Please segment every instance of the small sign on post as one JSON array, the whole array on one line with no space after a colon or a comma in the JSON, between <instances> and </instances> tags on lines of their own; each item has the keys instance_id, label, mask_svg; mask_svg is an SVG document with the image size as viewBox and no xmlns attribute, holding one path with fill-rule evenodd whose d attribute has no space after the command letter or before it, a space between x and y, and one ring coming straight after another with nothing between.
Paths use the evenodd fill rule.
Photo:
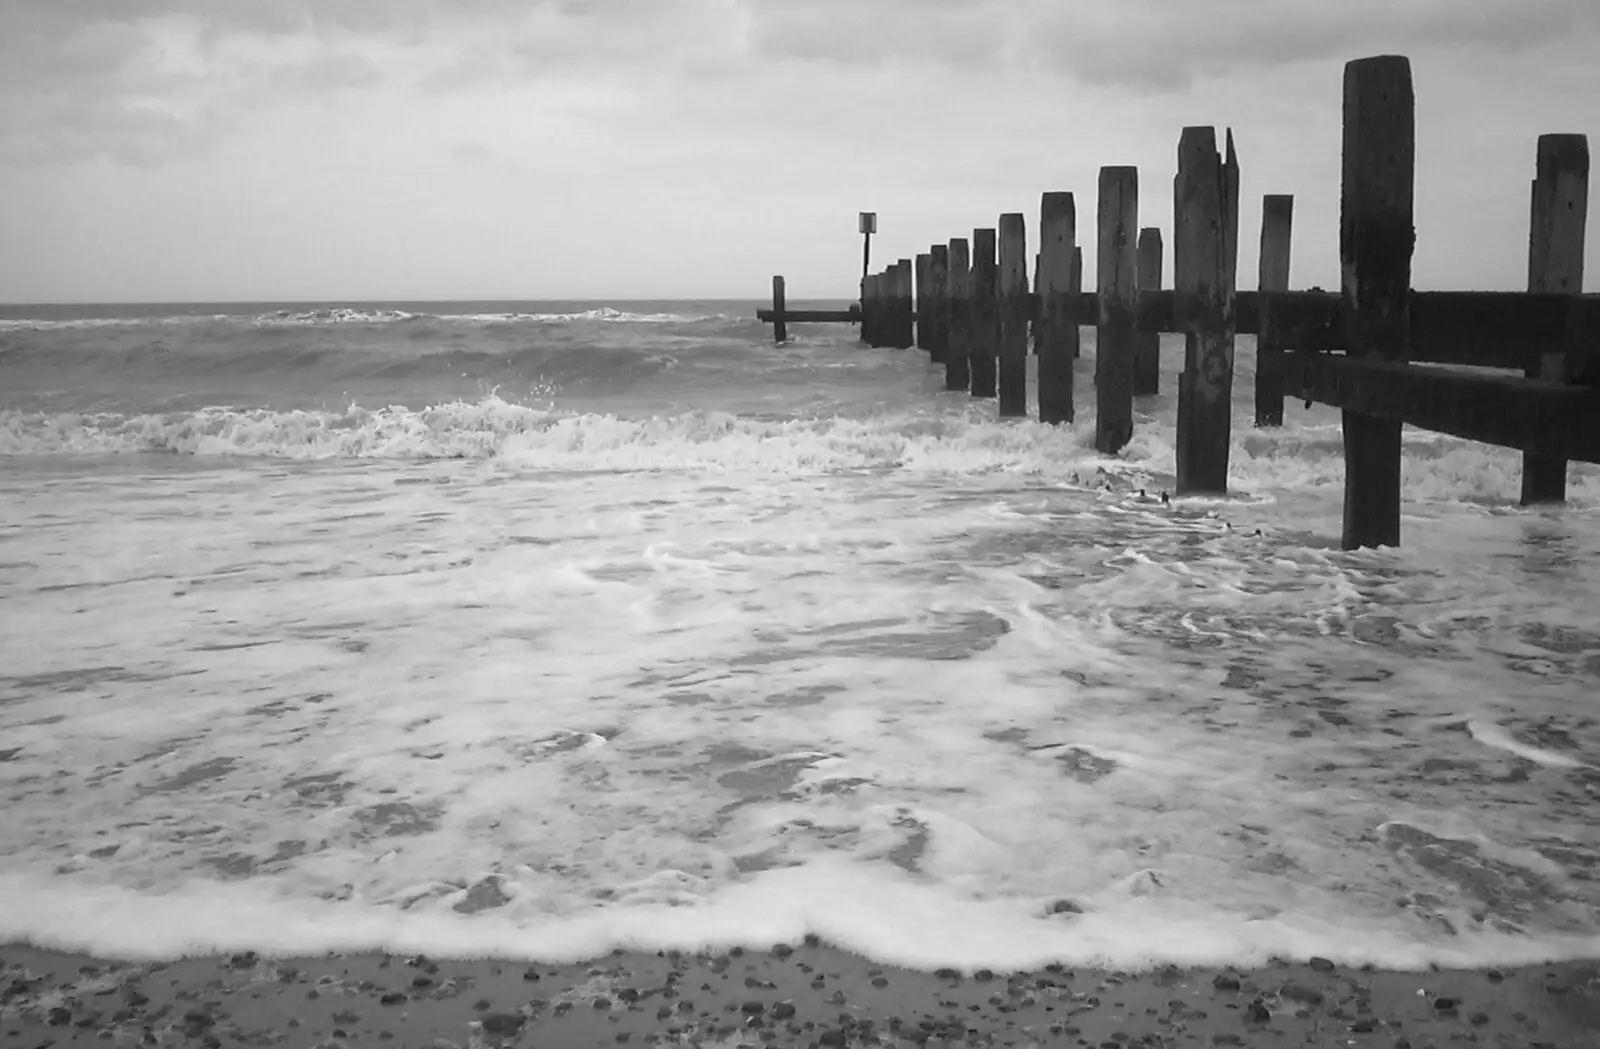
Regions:
<instances>
[{"instance_id":1,"label":"small sign on post","mask_svg":"<svg viewBox=\"0 0 1600 1049\"><path fill-rule=\"evenodd\" d=\"M870 243L871 235L877 231L877 217L875 212L860 212L859 217L859 231L864 235L863 267L862 272L863 280L868 275L870 263Z\"/></svg>"}]
</instances>

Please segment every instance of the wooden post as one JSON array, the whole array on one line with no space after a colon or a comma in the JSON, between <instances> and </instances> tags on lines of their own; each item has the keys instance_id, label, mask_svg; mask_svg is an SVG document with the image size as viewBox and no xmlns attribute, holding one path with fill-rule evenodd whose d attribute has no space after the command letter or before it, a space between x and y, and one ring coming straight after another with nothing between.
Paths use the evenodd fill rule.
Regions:
<instances>
[{"instance_id":1,"label":"wooden post","mask_svg":"<svg viewBox=\"0 0 1600 1049\"><path fill-rule=\"evenodd\" d=\"M1116 454L1132 439L1132 411L1133 345L1136 289L1137 168L1107 166L1100 169L1098 209L1098 310L1096 375L1097 397L1096 449L1103 454Z\"/></svg>"},{"instance_id":2,"label":"wooden post","mask_svg":"<svg viewBox=\"0 0 1600 1049\"><path fill-rule=\"evenodd\" d=\"M1187 127L1182 134L1178 151L1178 173L1175 186L1174 227L1176 314L1185 335L1185 365L1178 382L1176 493L1226 493L1231 423L1235 293L1229 227L1236 228L1236 198L1229 189L1237 186L1237 163L1229 133L1226 160L1218 153L1214 127Z\"/></svg>"},{"instance_id":3,"label":"wooden post","mask_svg":"<svg viewBox=\"0 0 1600 1049\"><path fill-rule=\"evenodd\" d=\"M1577 295L1582 293L1588 188L1589 158L1586 136L1571 134L1541 134L1537 143L1536 177L1532 185L1528 291ZM1566 460L1558 457L1523 454L1521 504L1565 501ZM1529 367L1528 376L1561 382L1564 377L1564 354L1544 354L1537 368Z\"/></svg>"},{"instance_id":4,"label":"wooden post","mask_svg":"<svg viewBox=\"0 0 1600 1049\"><path fill-rule=\"evenodd\" d=\"M1074 306L1082 292L1083 282L1083 252L1081 247L1075 246L1073 250L1072 269L1069 281L1069 294ZM1072 356L1075 361L1081 356L1081 339L1078 327L1075 323L1071 329ZM1075 307L1072 315L1077 316Z\"/></svg>"},{"instance_id":5,"label":"wooden post","mask_svg":"<svg viewBox=\"0 0 1600 1049\"><path fill-rule=\"evenodd\" d=\"M868 347L875 346L875 331L876 315L875 290L876 278L871 275L864 275L861 280L860 302L861 306L860 339Z\"/></svg>"},{"instance_id":6,"label":"wooden post","mask_svg":"<svg viewBox=\"0 0 1600 1049\"><path fill-rule=\"evenodd\" d=\"M911 348L914 344L915 305L913 296L914 272L914 264L910 259L901 261L903 270L902 281L903 322L902 343L901 348Z\"/></svg>"},{"instance_id":7,"label":"wooden post","mask_svg":"<svg viewBox=\"0 0 1600 1049\"><path fill-rule=\"evenodd\" d=\"M971 350L972 312L972 280L968 241L964 238L953 238L948 245L947 288L947 328L948 340L945 348L946 390L967 390L970 380L969 354Z\"/></svg>"},{"instance_id":8,"label":"wooden post","mask_svg":"<svg viewBox=\"0 0 1600 1049\"><path fill-rule=\"evenodd\" d=\"M919 349L928 349L929 320L930 276L931 255L924 253L920 253L915 256L914 267L916 322L914 336L914 345Z\"/></svg>"},{"instance_id":9,"label":"wooden post","mask_svg":"<svg viewBox=\"0 0 1600 1049\"><path fill-rule=\"evenodd\" d=\"M1042 251L1035 252L1032 283L1032 290L1035 306L1031 313L1030 338L1030 352L1034 355L1038 355L1040 351L1041 314L1042 268Z\"/></svg>"},{"instance_id":10,"label":"wooden post","mask_svg":"<svg viewBox=\"0 0 1600 1049\"><path fill-rule=\"evenodd\" d=\"M1077 332L1076 321L1071 313L1072 306L1070 281L1074 264L1076 217L1074 195L1069 192L1045 192L1041 198L1040 249L1036 271L1040 305L1036 323L1038 363L1038 400L1040 422L1053 424L1070 423L1074 420L1073 363Z\"/></svg>"},{"instance_id":11,"label":"wooden post","mask_svg":"<svg viewBox=\"0 0 1600 1049\"><path fill-rule=\"evenodd\" d=\"M1031 312L1026 257L1025 219L1021 213L1005 213L999 218L999 290L1000 338L998 360L998 414L1002 417L1025 417L1027 413L1026 384L1028 325Z\"/></svg>"},{"instance_id":12,"label":"wooden post","mask_svg":"<svg viewBox=\"0 0 1600 1049\"><path fill-rule=\"evenodd\" d=\"M874 295L876 306L877 319L874 326L876 337L874 346L882 348L892 345L893 315L893 270L889 267L883 267L873 278L875 289Z\"/></svg>"},{"instance_id":13,"label":"wooden post","mask_svg":"<svg viewBox=\"0 0 1600 1049\"><path fill-rule=\"evenodd\" d=\"M913 263L911 259L902 258L897 261L895 271L897 321L896 334L893 344L895 348L904 349L911 348L914 343Z\"/></svg>"},{"instance_id":14,"label":"wooden post","mask_svg":"<svg viewBox=\"0 0 1600 1049\"><path fill-rule=\"evenodd\" d=\"M898 344L899 314L898 268L893 264L884 268L880 276L880 290L883 326L880 345L884 347L894 347Z\"/></svg>"},{"instance_id":15,"label":"wooden post","mask_svg":"<svg viewBox=\"0 0 1600 1049\"><path fill-rule=\"evenodd\" d=\"M925 344L930 354L930 360L934 363L943 363L946 358L948 343L948 299L947 294L948 272L948 244L935 244L930 247L929 280L929 296L930 314L928 318L929 338Z\"/></svg>"},{"instance_id":16,"label":"wooden post","mask_svg":"<svg viewBox=\"0 0 1600 1049\"><path fill-rule=\"evenodd\" d=\"M996 357L998 345L998 276L996 254L996 230L991 228L973 230L972 253L972 303L969 366L971 374L970 390L973 397L996 397Z\"/></svg>"},{"instance_id":17,"label":"wooden post","mask_svg":"<svg viewBox=\"0 0 1600 1049\"><path fill-rule=\"evenodd\" d=\"M1413 223L1415 142L1414 95L1409 60L1401 56L1381 56L1348 62L1344 75L1340 252L1347 355L1401 363L1408 359L1410 335L1410 277L1415 235ZM1346 464L1342 540L1344 550L1400 543L1401 423L1344 409L1342 419Z\"/></svg>"},{"instance_id":18,"label":"wooden post","mask_svg":"<svg viewBox=\"0 0 1600 1049\"><path fill-rule=\"evenodd\" d=\"M1293 205L1293 195L1264 195L1260 244L1258 287L1261 292L1280 292L1289 290L1290 257ZM1282 426L1283 418L1284 384L1282 347L1272 320L1270 308L1262 308L1256 339L1255 420L1256 427Z\"/></svg>"},{"instance_id":19,"label":"wooden post","mask_svg":"<svg viewBox=\"0 0 1600 1049\"><path fill-rule=\"evenodd\" d=\"M775 343L782 343L786 342L785 303L785 285L784 278L780 275L774 275L772 279L773 313L774 339Z\"/></svg>"},{"instance_id":20,"label":"wooden post","mask_svg":"<svg viewBox=\"0 0 1600 1049\"><path fill-rule=\"evenodd\" d=\"M1159 358L1160 332L1138 329L1135 334L1133 391L1136 396L1159 394ZM1140 230L1137 249L1136 281L1139 292L1160 290L1163 258L1163 245L1161 231L1154 226Z\"/></svg>"}]
</instances>

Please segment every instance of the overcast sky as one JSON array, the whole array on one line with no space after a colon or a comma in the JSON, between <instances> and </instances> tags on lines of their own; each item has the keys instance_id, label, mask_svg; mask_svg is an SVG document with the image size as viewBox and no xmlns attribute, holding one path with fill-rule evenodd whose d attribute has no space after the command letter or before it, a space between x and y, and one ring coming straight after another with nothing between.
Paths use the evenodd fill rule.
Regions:
<instances>
[{"instance_id":1,"label":"overcast sky","mask_svg":"<svg viewBox=\"0 0 1600 1049\"><path fill-rule=\"evenodd\" d=\"M1185 124L1232 126L1242 166L1241 283L1253 287L1262 193L1296 195L1292 285L1336 287L1341 77L1346 60L1387 52L1409 55L1417 87L1417 287L1515 289L1526 286L1528 191L1540 132L1600 134L1600 0L275 0L0 0L0 301L194 301L239 299L765 297L773 272L787 275L791 298L853 296L861 260L856 212L879 212L874 265L1022 211L1033 239L1042 190L1077 193L1079 243L1092 242L1096 176L1101 165L1139 165L1142 225L1160 225L1169 244L1176 145ZM1600 230L1589 236L1588 288L1600 273Z\"/></svg>"}]
</instances>

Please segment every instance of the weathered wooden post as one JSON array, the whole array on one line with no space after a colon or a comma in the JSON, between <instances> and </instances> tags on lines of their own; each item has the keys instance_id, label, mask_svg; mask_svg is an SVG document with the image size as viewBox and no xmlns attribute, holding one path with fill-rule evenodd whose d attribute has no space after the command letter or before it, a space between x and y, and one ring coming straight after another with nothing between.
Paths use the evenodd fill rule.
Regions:
<instances>
[{"instance_id":1,"label":"weathered wooden post","mask_svg":"<svg viewBox=\"0 0 1600 1049\"><path fill-rule=\"evenodd\" d=\"M1293 195L1270 194L1263 196L1263 212L1260 242L1258 287L1261 292L1280 292L1289 290L1290 257L1293 205ZM1263 305L1258 320L1255 391L1255 426L1282 426L1284 397L1283 350L1270 308Z\"/></svg>"},{"instance_id":2,"label":"weathered wooden post","mask_svg":"<svg viewBox=\"0 0 1600 1049\"><path fill-rule=\"evenodd\" d=\"M970 389L973 397L996 397L996 357L998 345L998 276L996 254L996 229L981 228L973 230L972 253L972 303L969 365L971 374Z\"/></svg>"},{"instance_id":3,"label":"weathered wooden post","mask_svg":"<svg viewBox=\"0 0 1600 1049\"><path fill-rule=\"evenodd\" d=\"M945 362L948 343L948 302L947 298L948 244L935 244L930 247L929 280L929 298L930 314L928 318L929 336L926 345L933 363Z\"/></svg>"},{"instance_id":4,"label":"weathered wooden post","mask_svg":"<svg viewBox=\"0 0 1600 1049\"><path fill-rule=\"evenodd\" d=\"M1133 391L1135 396L1159 394L1159 358L1160 332L1140 329L1135 332ZM1137 248L1136 278L1138 291L1158 291L1161 286L1163 247L1161 231L1154 226L1140 230Z\"/></svg>"},{"instance_id":5,"label":"weathered wooden post","mask_svg":"<svg viewBox=\"0 0 1600 1049\"><path fill-rule=\"evenodd\" d=\"M1178 382L1176 493L1226 493L1231 424L1233 355L1235 331L1235 241L1227 231L1237 228L1237 162L1230 132L1227 136L1226 158L1218 154L1214 127L1187 127L1182 133L1178 153L1178 173L1175 185L1174 230L1176 313L1185 335L1185 365Z\"/></svg>"},{"instance_id":6,"label":"weathered wooden post","mask_svg":"<svg viewBox=\"0 0 1600 1049\"><path fill-rule=\"evenodd\" d=\"M1030 351L1034 356L1040 352L1041 311L1041 285L1042 251L1035 253L1032 275L1032 289L1034 308L1031 314L1030 337Z\"/></svg>"},{"instance_id":7,"label":"weathered wooden post","mask_svg":"<svg viewBox=\"0 0 1600 1049\"><path fill-rule=\"evenodd\" d=\"M1415 234L1413 223L1415 146L1414 95L1409 60L1402 56L1379 56L1346 63L1344 81L1340 253L1347 354L1352 357L1404 363L1409 355L1411 265ZM1402 422L1342 409L1342 422L1346 463L1342 539L1343 549L1399 544Z\"/></svg>"},{"instance_id":8,"label":"weathered wooden post","mask_svg":"<svg viewBox=\"0 0 1600 1049\"><path fill-rule=\"evenodd\" d=\"M860 338L865 345L871 347L876 345L874 327L876 320L876 305L874 301L875 279L871 274L862 276L860 284L860 303L861 307Z\"/></svg>"},{"instance_id":9,"label":"weathered wooden post","mask_svg":"<svg viewBox=\"0 0 1600 1049\"><path fill-rule=\"evenodd\" d=\"M911 348L914 342L913 264L911 259L902 258L897 261L895 272L897 296L897 324L896 337L893 343L895 348L904 349Z\"/></svg>"},{"instance_id":10,"label":"weathered wooden post","mask_svg":"<svg viewBox=\"0 0 1600 1049\"><path fill-rule=\"evenodd\" d=\"M1026 380L1029 317L1031 313L1026 257L1025 219L1021 213L1005 213L999 218L999 303L1000 337L998 360L998 414L1002 417L1022 417L1027 415Z\"/></svg>"},{"instance_id":11,"label":"weathered wooden post","mask_svg":"<svg viewBox=\"0 0 1600 1049\"><path fill-rule=\"evenodd\" d=\"M1073 317L1078 316L1076 305L1082 293L1083 265L1083 251L1081 246L1073 248L1072 269L1069 281L1069 292L1073 306ZM1075 322L1072 331L1072 356L1075 361L1081 356L1081 335Z\"/></svg>"},{"instance_id":12,"label":"weathered wooden post","mask_svg":"<svg viewBox=\"0 0 1600 1049\"><path fill-rule=\"evenodd\" d=\"M1132 437L1132 372L1136 286L1137 168L1108 166L1100 169L1098 207L1098 308L1096 376L1097 400L1096 449L1103 454L1116 454Z\"/></svg>"},{"instance_id":13,"label":"weathered wooden post","mask_svg":"<svg viewBox=\"0 0 1600 1049\"><path fill-rule=\"evenodd\" d=\"M1076 218L1074 195L1069 192L1045 192L1041 200L1040 245L1036 274L1040 306L1036 323L1038 364L1038 400L1040 422L1053 424L1070 423L1075 418L1073 368L1078 333L1076 320L1072 314L1071 281L1074 263Z\"/></svg>"},{"instance_id":14,"label":"weathered wooden post","mask_svg":"<svg viewBox=\"0 0 1600 1049\"><path fill-rule=\"evenodd\" d=\"M1579 134L1544 134L1537 140L1536 179L1532 182L1528 291L1576 295L1582 294L1588 191L1589 156L1586 136ZM1563 502L1565 497L1567 463L1564 458L1524 453L1520 503ZM1565 379L1564 354L1544 354L1537 366L1529 365L1528 377L1559 381Z\"/></svg>"},{"instance_id":15,"label":"weathered wooden post","mask_svg":"<svg viewBox=\"0 0 1600 1049\"><path fill-rule=\"evenodd\" d=\"M775 343L784 343L786 339L785 306L785 285L784 278L780 275L774 275L772 279L772 301L774 337Z\"/></svg>"},{"instance_id":16,"label":"weathered wooden post","mask_svg":"<svg viewBox=\"0 0 1600 1049\"><path fill-rule=\"evenodd\" d=\"M873 277L875 309L877 318L874 324L875 338L873 345L880 348L893 345L894 305L893 268L886 267Z\"/></svg>"},{"instance_id":17,"label":"weathered wooden post","mask_svg":"<svg viewBox=\"0 0 1600 1049\"><path fill-rule=\"evenodd\" d=\"M966 390L970 382L969 355L971 351L972 311L972 280L968 241L964 238L952 238L948 245L947 288L947 324L948 340L945 348L946 390Z\"/></svg>"},{"instance_id":18,"label":"weathered wooden post","mask_svg":"<svg viewBox=\"0 0 1600 1049\"><path fill-rule=\"evenodd\" d=\"M928 307L931 287L929 273L932 257L926 253L918 253L914 259L915 305L916 321L914 335L914 344L919 350L928 348L929 321L930 311Z\"/></svg>"}]
</instances>

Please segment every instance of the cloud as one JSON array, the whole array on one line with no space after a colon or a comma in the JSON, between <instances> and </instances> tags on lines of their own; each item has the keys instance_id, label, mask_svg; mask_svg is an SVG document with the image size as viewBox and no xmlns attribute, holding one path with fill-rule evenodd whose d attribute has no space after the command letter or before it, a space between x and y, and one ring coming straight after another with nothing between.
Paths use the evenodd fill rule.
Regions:
<instances>
[{"instance_id":1,"label":"cloud","mask_svg":"<svg viewBox=\"0 0 1600 1049\"><path fill-rule=\"evenodd\" d=\"M826 77L841 71L885 73L868 94L847 100L864 126L915 98L950 86L899 74L1052 77L1149 94L1181 89L1196 80L1312 60L1446 48L1491 56L1600 37L1600 0L1403 0L887 0L90 0L0 0L0 161L57 162L96 156L145 165L211 148L275 107L364 93L490 92L550 81L552 97L581 99L581 87L602 98L632 95L654 111L692 120L742 112L741 98L814 116L841 101Z\"/></svg>"},{"instance_id":2,"label":"cloud","mask_svg":"<svg viewBox=\"0 0 1600 1049\"><path fill-rule=\"evenodd\" d=\"M1030 61L1084 82L1159 91L1184 88L1196 79L1312 60L1442 50L1505 55L1580 38L1600 38L1600 4L1592 0L1404 0L1340 0L1123 0L1116 4L1064 4L1056 0L1019 0L1021 16L1028 22L1027 51Z\"/></svg>"},{"instance_id":3,"label":"cloud","mask_svg":"<svg viewBox=\"0 0 1600 1049\"><path fill-rule=\"evenodd\" d=\"M249 124L252 113L299 98L378 89L445 91L568 75L639 80L689 64L710 65L737 46L737 0L281 0L48 0L0 0L0 158L51 161L98 154L126 161L131 144L149 161L163 151L197 149Z\"/></svg>"}]
</instances>

